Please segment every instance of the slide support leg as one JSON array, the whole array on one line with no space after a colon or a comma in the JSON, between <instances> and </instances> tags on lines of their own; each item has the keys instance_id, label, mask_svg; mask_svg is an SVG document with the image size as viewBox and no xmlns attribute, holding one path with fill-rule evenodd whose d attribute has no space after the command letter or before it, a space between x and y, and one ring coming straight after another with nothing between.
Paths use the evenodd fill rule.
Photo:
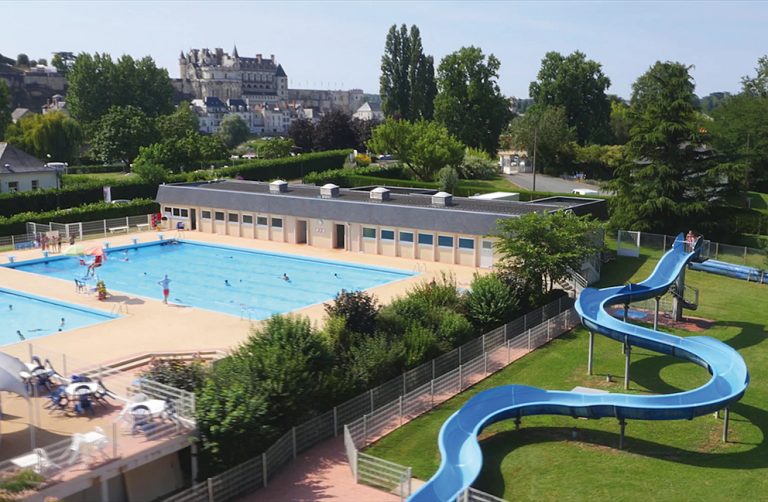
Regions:
<instances>
[{"instance_id":1,"label":"slide support leg","mask_svg":"<svg viewBox=\"0 0 768 502\"><path fill-rule=\"evenodd\" d=\"M660 297L655 297L655 303L654 320L653 329L656 330L658 329L659 305L660 307Z\"/></svg>"},{"instance_id":2,"label":"slide support leg","mask_svg":"<svg viewBox=\"0 0 768 502\"><path fill-rule=\"evenodd\" d=\"M625 390L629 390L630 369L631 346L625 338L624 347L625 361L624 382L624 386Z\"/></svg>"},{"instance_id":3,"label":"slide support leg","mask_svg":"<svg viewBox=\"0 0 768 502\"><path fill-rule=\"evenodd\" d=\"M729 409L726 407L724 410L724 419L723 428L722 439L723 443L728 441L728 437L729 415Z\"/></svg>"},{"instance_id":4,"label":"slide support leg","mask_svg":"<svg viewBox=\"0 0 768 502\"><path fill-rule=\"evenodd\" d=\"M623 320L625 322L627 322L628 318L628 313L629 305L627 302L625 305L624 303Z\"/></svg>"},{"instance_id":5,"label":"slide support leg","mask_svg":"<svg viewBox=\"0 0 768 502\"><path fill-rule=\"evenodd\" d=\"M521 421L521 417L519 416L517 416L514 421L515 425L515 430L519 430L520 429Z\"/></svg>"},{"instance_id":6,"label":"slide support leg","mask_svg":"<svg viewBox=\"0 0 768 502\"><path fill-rule=\"evenodd\" d=\"M623 449L624 444L625 430L626 426L626 422L624 418L620 418L622 419L619 419L620 431L619 445L619 449Z\"/></svg>"},{"instance_id":7,"label":"slide support leg","mask_svg":"<svg viewBox=\"0 0 768 502\"><path fill-rule=\"evenodd\" d=\"M587 375L592 375L593 371L593 362L594 340L594 333L591 331L589 331L588 359Z\"/></svg>"}]
</instances>

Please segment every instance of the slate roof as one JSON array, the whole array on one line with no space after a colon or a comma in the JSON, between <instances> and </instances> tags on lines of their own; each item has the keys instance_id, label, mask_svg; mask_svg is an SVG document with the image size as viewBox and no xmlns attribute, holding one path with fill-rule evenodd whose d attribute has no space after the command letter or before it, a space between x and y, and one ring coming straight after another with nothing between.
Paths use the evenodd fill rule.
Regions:
<instances>
[{"instance_id":1,"label":"slate roof","mask_svg":"<svg viewBox=\"0 0 768 502\"><path fill-rule=\"evenodd\" d=\"M287 76L282 66L283 65L278 65L275 75L277 77L285 77Z\"/></svg>"},{"instance_id":2,"label":"slate roof","mask_svg":"<svg viewBox=\"0 0 768 502\"><path fill-rule=\"evenodd\" d=\"M43 162L31 155L5 142L0 142L0 174L32 172L55 172L55 169L46 167Z\"/></svg>"}]
</instances>

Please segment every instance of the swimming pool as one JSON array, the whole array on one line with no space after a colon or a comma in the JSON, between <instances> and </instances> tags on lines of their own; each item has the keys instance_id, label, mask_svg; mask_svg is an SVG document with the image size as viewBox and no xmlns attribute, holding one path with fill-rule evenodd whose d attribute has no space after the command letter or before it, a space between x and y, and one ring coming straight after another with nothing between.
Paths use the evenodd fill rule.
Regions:
<instances>
[{"instance_id":1,"label":"swimming pool","mask_svg":"<svg viewBox=\"0 0 768 502\"><path fill-rule=\"evenodd\" d=\"M169 302L216 311L257 320L332 299L341 290L363 290L416 275L408 271L356 265L348 263L187 241L166 241L109 249L106 264L98 269L98 275L105 283L107 289L155 299L162 299L162 288L158 283L166 273L170 280ZM72 281L85 275L85 269L76 257L56 257L12 264L8 266L29 272L51 276ZM283 280L283 274L287 275L289 281Z\"/></svg>"},{"instance_id":2,"label":"swimming pool","mask_svg":"<svg viewBox=\"0 0 768 502\"><path fill-rule=\"evenodd\" d=\"M113 319L117 316L77 306L7 289L0 289L0 346L21 341L18 331L26 340L95 324Z\"/></svg>"}]
</instances>

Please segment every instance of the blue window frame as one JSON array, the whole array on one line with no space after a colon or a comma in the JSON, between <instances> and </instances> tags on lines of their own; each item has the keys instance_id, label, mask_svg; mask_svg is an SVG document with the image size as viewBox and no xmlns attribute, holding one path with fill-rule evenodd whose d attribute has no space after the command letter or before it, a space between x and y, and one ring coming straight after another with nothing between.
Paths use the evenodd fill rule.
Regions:
<instances>
[{"instance_id":1,"label":"blue window frame","mask_svg":"<svg viewBox=\"0 0 768 502\"><path fill-rule=\"evenodd\" d=\"M376 237L376 230L375 228L367 227L363 227L363 238L370 239L375 239Z\"/></svg>"},{"instance_id":2,"label":"blue window frame","mask_svg":"<svg viewBox=\"0 0 768 502\"><path fill-rule=\"evenodd\" d=\"M473 250L475 247L475 241L474 239L464 238L459 238L459 240L458 245L460 249L464 249Z\"/></svg>"},{"instance_id":3,"label":"blue window frame","mask_svg":"<svg viewBox=\"0 0 768 502\"><path fill-rule=\"evenodd\" d=\"M447 236L439 235L438 238L438 246L441 247L452 248L454 240L452 236Z\"/></svg>"},{"instance_id":4,"label":"blue window frame","mask_svg":"<svg viewBox=\"0 0 768 502\"><path fill-rule=\"evenodd\" d=\"M395 234L393 230L381 230L381 239L384 240L394 240L395 236Z\"/></svg>"},{"instance_id":5,"label":"blue window frame","mask_svg":"<svg viewBox=\"0 0 768 502\"><path fill-rule=\"evenodd\" d=\"M434 236L431 234L425 234L419 233L418 236L418 242L420 245L424 245L429 246L433 245L434 240Z\"/></svg>"},{"instance_id":6,"label":"blue window frame","mask_svg":"<svg viewBox=\"0 0 768 502\"><path fill-rule=\"evenodd\" d=\"M401 244L402 243L413 243L414 239L414 236L412 232L403 232L401 231L399 235Z\"/></svg>"}]
</instances>

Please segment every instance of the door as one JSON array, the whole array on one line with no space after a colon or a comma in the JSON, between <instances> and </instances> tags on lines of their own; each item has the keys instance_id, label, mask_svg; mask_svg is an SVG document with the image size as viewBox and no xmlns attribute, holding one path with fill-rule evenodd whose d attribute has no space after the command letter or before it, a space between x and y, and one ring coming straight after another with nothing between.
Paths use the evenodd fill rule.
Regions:
<instances>
[{"instance_id":1,"label":"door","mask_svg":"<svg viewBox=\"0 0 768 502\"><path fill-rule=\"evenodd\" d=\"M307 244L307 220L296 220L296 244Z\"/></svg>"},{"instance_id":2,"label":"door","mask_svg":"<svg viewBox=\"0 0 768 502\"><path fill-rule=\"evenodd\" d=\"M335 224L334 249L346 249L345 242L345 224Z\"/></svg>"},{"instance_id":3,"label":"door","mask_svg":"<svg viewBox=\"0 0 768 502\"><path fill-rule=\"evenodd\" d=\"M196 230L197 226L196 211L195 209L191 209L190 212L191 230Z\"/></svg>"},{"instance_id":4,"label":"door","mask_svg":"<svg viewBox=\"0 0 768 502\"><path fill-rule=\"evenodd\" d=\"M481 246L480 267L483 268L490 268L493 263L493 242L490 240L482 240Z\"/></svg>"}]
</instances>

